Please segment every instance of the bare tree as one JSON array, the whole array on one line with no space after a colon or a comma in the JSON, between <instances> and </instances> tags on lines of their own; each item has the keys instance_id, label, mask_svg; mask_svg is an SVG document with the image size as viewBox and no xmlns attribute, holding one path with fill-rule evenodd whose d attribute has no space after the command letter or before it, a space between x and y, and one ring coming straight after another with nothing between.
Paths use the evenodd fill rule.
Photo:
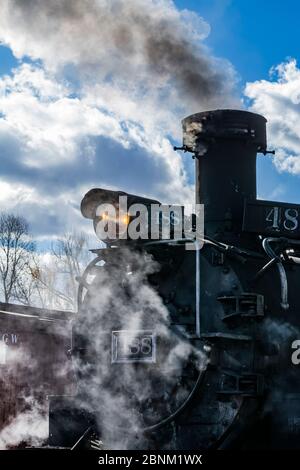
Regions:
<instances>
[{"instance_id":1,"label":"bare tree","mask_svg":"<svg viewBox=\"0 0 300 470\"><path fill-rule=\"evenodd\" d=\"M76 311L77 305L77 293L78 283L76 279L82 272L90 258L89 252L87 246L87 237L82 233L73 232L66 234L52 245L51 253L47 255L47 260L38 262L32 274L35 279L35 291L38 297L38 301L43 307L65 309Z\"/></svg>"},{"instance_id":2,"label":"bare tree","mask_svg":"<svg viewBox=\"0 0 300 470\"><path fill-rule=\"evenodd\" d=\"M25 304L29 304L33 286L31 271L35 246L29 235L29 227L27 222L24 218L8 213L0 213L0 288L3 300L7 302L14 300Z\"/></svg>"}]
</instances>

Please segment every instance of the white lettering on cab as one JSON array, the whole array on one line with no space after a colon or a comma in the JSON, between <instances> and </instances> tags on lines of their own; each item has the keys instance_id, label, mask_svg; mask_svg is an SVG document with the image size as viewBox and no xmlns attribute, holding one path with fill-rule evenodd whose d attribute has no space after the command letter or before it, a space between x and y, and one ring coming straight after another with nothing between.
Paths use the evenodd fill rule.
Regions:
<instances>
[{"instance_id":1,"label":"white lettering on cab","mask_svg":"<svg viewBox=\"0 0 300 470\"><path fill-rule=\"evenodd\" d=\"M1 334L0 332L0 340L7 345L10 344L17 344L18 342L18 335L14 333L5 333Z\"/></svg>"}]
</instances>

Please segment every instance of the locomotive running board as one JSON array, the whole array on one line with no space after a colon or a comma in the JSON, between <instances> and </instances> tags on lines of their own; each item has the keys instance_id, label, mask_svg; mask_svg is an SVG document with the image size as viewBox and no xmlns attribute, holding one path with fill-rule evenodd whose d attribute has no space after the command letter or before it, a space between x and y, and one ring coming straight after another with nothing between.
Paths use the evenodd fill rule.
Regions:
<instances>
[{"instance_id":1,"label":"locomotive running board","mask_svg":"<svg viewBox=\"0 0 300 470\"><path fill-rule=\"evenodd\" d=\"M216 332L212 332L210 333L206 333L201 335L201 339L206 339L212 341L216 340L237 341L253 341L253 337L246 335L235 334L231 334Z\"/></svg>"}]
</instances>

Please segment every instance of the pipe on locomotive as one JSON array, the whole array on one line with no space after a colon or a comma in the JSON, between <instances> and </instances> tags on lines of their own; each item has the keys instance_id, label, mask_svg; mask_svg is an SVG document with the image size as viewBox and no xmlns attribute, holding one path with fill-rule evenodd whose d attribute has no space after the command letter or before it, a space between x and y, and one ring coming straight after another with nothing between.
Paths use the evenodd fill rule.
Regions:
<instances>
[{"instance_id":1,"label":"pipe on locomotive","mask_svg":"<svg viewBox=\"0 0 300 470\"><path fill-rule=\"evenodd\" d=\"M256 199L256 159L257 153L267 153L266 120L263 116L247 111L225 109L202 112L187 117L182 121L183 133L183 150L195 154L196 168L196 203L204 204L205 224L206 234L214 238L221 234L226 237L226 232L241 233L245 199Z\"/></svg>"}]
</instances>

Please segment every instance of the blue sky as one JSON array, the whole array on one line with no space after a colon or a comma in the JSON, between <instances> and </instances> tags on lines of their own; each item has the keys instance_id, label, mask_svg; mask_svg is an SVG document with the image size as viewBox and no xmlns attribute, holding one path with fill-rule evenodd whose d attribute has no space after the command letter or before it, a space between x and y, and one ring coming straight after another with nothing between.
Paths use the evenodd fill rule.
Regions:
<instances>
[{"instance_id":1,"label":"blue sky","mask_svg":"<svg viewBox=\"0 0 300 470\"><path fill-rule=\"evenodd\" d=\"M290 57L300 60L300 3L295 0L288 0L284 3L280 0L188 0L176 0L176 4L181 8L187 8L196 11L207 20L211 27L211 32L205 42L213 51L216 55L229 59L235 67L240 77L240 87L242 90L246 83L258 80L268 79L270 69ZM278 172L272 163L269 157L258 156L258 192L261 197L300 203L300 183L299 176Z\"/></svg>"},{"instance_id":2,"label":"blue sky","mask_svg":"<svg viewBox=\"0 0 300 470\"><path fill-rule=\"evenodd\" d=\"M193 196L193 164L190 158L172 153L172 142L180 142L180 119L191 112L213 107L238 106L236 97L249 109L265 115L268 119L269 146L278 150L275 162L269 157L258 157L258 193L261 198L300 203L299 177L300 171L300 94L300 71L298 67L300 36L299 20L300 6L295 0L289 0L283 4L277 0L258 1L232 0L175 0L174 5L167 0L161 0L158 8L153 0L117 0L124 6L125 16L130 14L130 8L136 4L143 5L154 26L164 17L178 37L185 37L196 48L203 43L208 48L203 59L222 72L226 86L223 101L216 96L196 107L187 98L183 99L169 76L149 75L149 64L137 53L134 58L118 55L120 50L109 49L109 32L94 31L88 25L94 21L97 30L97 8L90 12L81 9L82 2L76 2L81 23L70 28L70 18L50 16L47 9L52 0L36 0L31 3L31 11L15 0L0 0L2 14L0 21L0 53L0 149L2 160L0 179L0 207L25 213L35 233L42 238L53 237L71 227L86 227L79 211L80 198L91 187L98 186L138 193L172 203L187 203ZM237 79L234 93L230 89L233 70ZM133 37L138 43L140 31L133 26ZM197 13L200 17L183 15L182 9ZM197 22L197 37L191 31ZM271 77L269 73L272 67L278 69ZM217 64L215 57L223 60ZM120 19L114 16L114 24Z\"/></svg>"},{"instance_id":3,"label":"blue sky","mask_svg":"<svg viewBox=\"0 0 300 470\"><path fill-rule=\"evenodd\" d=\"M207 20L211 27L211 33L206 42L217 54L230 60L235 66L241 77L242 82L257 80L267 76L270 68L290 56L299 59L300 29L299 25L300 3L295 0L288 0L284 3L280 0L250 0L176 0L176 4L181 8L188 8L196 11Z\"/></svg>"},{"instance_id":4,"label":"blue sky","mask_svg":"<svg viewBox=\"0 0 300 470\"><path fill-rule=\"evenodd\" d=\"M7 47L2 46L0 49L0 73L1 75L10 72L11 68L16 66L17 62L13 55L11 50Z\"/></svg>"}]
</instances>

